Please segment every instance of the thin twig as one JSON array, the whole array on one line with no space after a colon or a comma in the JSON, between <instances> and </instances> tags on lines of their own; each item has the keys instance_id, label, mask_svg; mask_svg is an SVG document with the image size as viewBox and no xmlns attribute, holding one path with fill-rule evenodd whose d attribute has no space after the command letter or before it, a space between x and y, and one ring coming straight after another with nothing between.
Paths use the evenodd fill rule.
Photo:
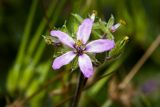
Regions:
<instances>
[{"instance_id":1,"label":"thin twig","mask_svg":"<svg viewBox=\"0 0 160 107\"><path fill-rule=\"evenodd\" d=\"M160 34L150 46L145 53L141 58L133 67L130 72L122 82L123 83L120 83L119 87L120 89L124 89L135 75L146 61L152 54L160 44Z\"/></svg>"}]
</instances>

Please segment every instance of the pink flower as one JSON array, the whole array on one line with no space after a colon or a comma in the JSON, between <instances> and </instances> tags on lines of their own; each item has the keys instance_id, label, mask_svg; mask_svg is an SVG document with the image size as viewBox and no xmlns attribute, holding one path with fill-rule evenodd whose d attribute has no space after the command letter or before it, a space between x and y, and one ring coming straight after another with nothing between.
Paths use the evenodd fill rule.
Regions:
<instances>
[{"instance_id":1,"label":"pink flower","mask_svg":"<svg viewBox=\"0 0 160 107\"><path fill-rule=\"evenodd\" d=\"M53 64L52 66L54 70L59 69L64 65L69 64L77 55L78 57L78 64L82 73L84 74L84 76L88 78L92 76L93 74L93 66L90 57L86 54L89 53L99 53L111 50L114 46L115 44L113 40L104 39L100 39L92 41L93 42L87 43L87 42L90 36L92 27L93 25L93 20L92 20L88 18L86 19L85 19L79 27L78 29L77 36L77 40L75 41L67 34L58 30L52 30L50 33L52 36L57 37L60 41L61 42L65 45L71 48L72 50L58 57L54 60Z\"/></svg>"}]
</instances>

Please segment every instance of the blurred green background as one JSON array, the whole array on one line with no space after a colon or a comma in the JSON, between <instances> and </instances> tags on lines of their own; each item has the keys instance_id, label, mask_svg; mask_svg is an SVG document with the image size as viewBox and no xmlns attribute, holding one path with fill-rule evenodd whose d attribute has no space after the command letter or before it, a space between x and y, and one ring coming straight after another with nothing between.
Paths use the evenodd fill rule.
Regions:
<instances>
[{"instance_id":1,"label":"blurred green background","mask_svg":"<svg viewBox=\"0 0 160 107\"><path fill-rule=\"evenodd\" d=\"M115 92L111 93L117 83L114 83L115 78L121 81L142 56L146 51L147 49L160 33L160 4L159 0L26 0L0 0L0 107L7 105L9 107L13 107L13 103L17 101L15 107L23 107L19 103L30 96L42 87L45 82L54 78L58 78L44 90L40 90L40 92L31 99L27 100L23 106L36 107L53 107L62 103L62 100L73 94L76 77L70 78L70 73L63 73L60 79L58 76L60 71L56 72L52 70L51 64L53 59L54 47L46 44L41 35L49 35L49 30L55 26L60 28L66 20L68 24L72 22L71 13L76 13L85 18L92 10L96 10L99 17L106 21L110 18L112 13L115 17L117 23L121 19L126 22L126 25L121 29L115 33L116 38L121 38L125 36L129 36L129 41L126 46L124 51L120 58L112 63L102 67L102 72L115 72L113 76L101 81L101 80L84 92L80 101L80 107L122 107L159 107L160 103L160 45L146 62L135 76L126 91L122 94L114 95L113 93L118 94ZM67 101L62 107L68 106L70 102Z\"/></svg>"}]
</instances>

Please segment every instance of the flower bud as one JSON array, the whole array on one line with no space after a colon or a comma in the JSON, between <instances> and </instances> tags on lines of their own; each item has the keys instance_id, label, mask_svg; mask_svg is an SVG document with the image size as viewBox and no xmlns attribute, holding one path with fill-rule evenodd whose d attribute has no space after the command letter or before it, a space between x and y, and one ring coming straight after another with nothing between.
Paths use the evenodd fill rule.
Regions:
<instances>
[{"instance_id":1,"label":"flower bud","mask_svg":"<svg viewBox=\"0 0 160 107\"><path fill-rule=\"evenodd\" d=\"M94 21L97 14L97 11L93 10L93 11L90 17L94 23Z\"/></svg>"},{"instance_id":2,"label":"flower bud","mask_svg":"<svg viewBox=\"0 0 160 107\"><path fill-rule=\"evenodd\" d=\"M110 30L113 32L115 32L121 25L122 24L118 23L116 24L112 26L111 26Z\"/></svg>"},{"instance_id":3,"label":"flower bud","mask_svg":"<svg viewBox=\"0 0 160 107\"><path fill-rule=\"evenodd\" d=\"M42 36L47 44L49 45L53 45L58 46L61 44L59 40L52 36L46 36L42 35Z\"/></svg>"},{"instance_id":4,"label":"flower bud","mask_svg":"<svg viewBox=\"0 0 160 107\"><path fill-rule=\"evenodd\" d=\"M106 59L116 58L117 57L122 53L125 46L129 39L128 35L127 37L126 35L122 40L118 41L115 46L109 53L109 57Z\"/></svg>"},{"instance_id":5,"label":"flower bud","mask_svg":"<svg viewBox=\"0 0 160 107\"><path fill-rule=\"evenodd\" d=\"M126 22L124 20L120 20L119 23L116 24L111 26L110 29L113 33L114 32L122 25L126 25Z\"/></svg>"}]
</instances>

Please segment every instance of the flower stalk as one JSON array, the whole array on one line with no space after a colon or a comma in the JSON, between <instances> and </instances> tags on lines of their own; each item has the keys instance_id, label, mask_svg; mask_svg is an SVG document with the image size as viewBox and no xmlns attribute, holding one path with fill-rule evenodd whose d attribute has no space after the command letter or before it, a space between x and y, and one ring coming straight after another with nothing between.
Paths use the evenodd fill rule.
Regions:
<instances>
[{"instance_id":1,"label":"flower stalk","mask_svg":"<svg viewBox=\"0 0 160 107\"><path fill-rule=\"evenodd\" d=\"M79 100L81 95L82 90L85 85L87 81L87 77L86 79L83 74L80 72L80 74L79 78L77 82L77 85L75 93L73 98L72 105L71 107L77 107L78 105Z\"/></svg>"}]
</instances>

